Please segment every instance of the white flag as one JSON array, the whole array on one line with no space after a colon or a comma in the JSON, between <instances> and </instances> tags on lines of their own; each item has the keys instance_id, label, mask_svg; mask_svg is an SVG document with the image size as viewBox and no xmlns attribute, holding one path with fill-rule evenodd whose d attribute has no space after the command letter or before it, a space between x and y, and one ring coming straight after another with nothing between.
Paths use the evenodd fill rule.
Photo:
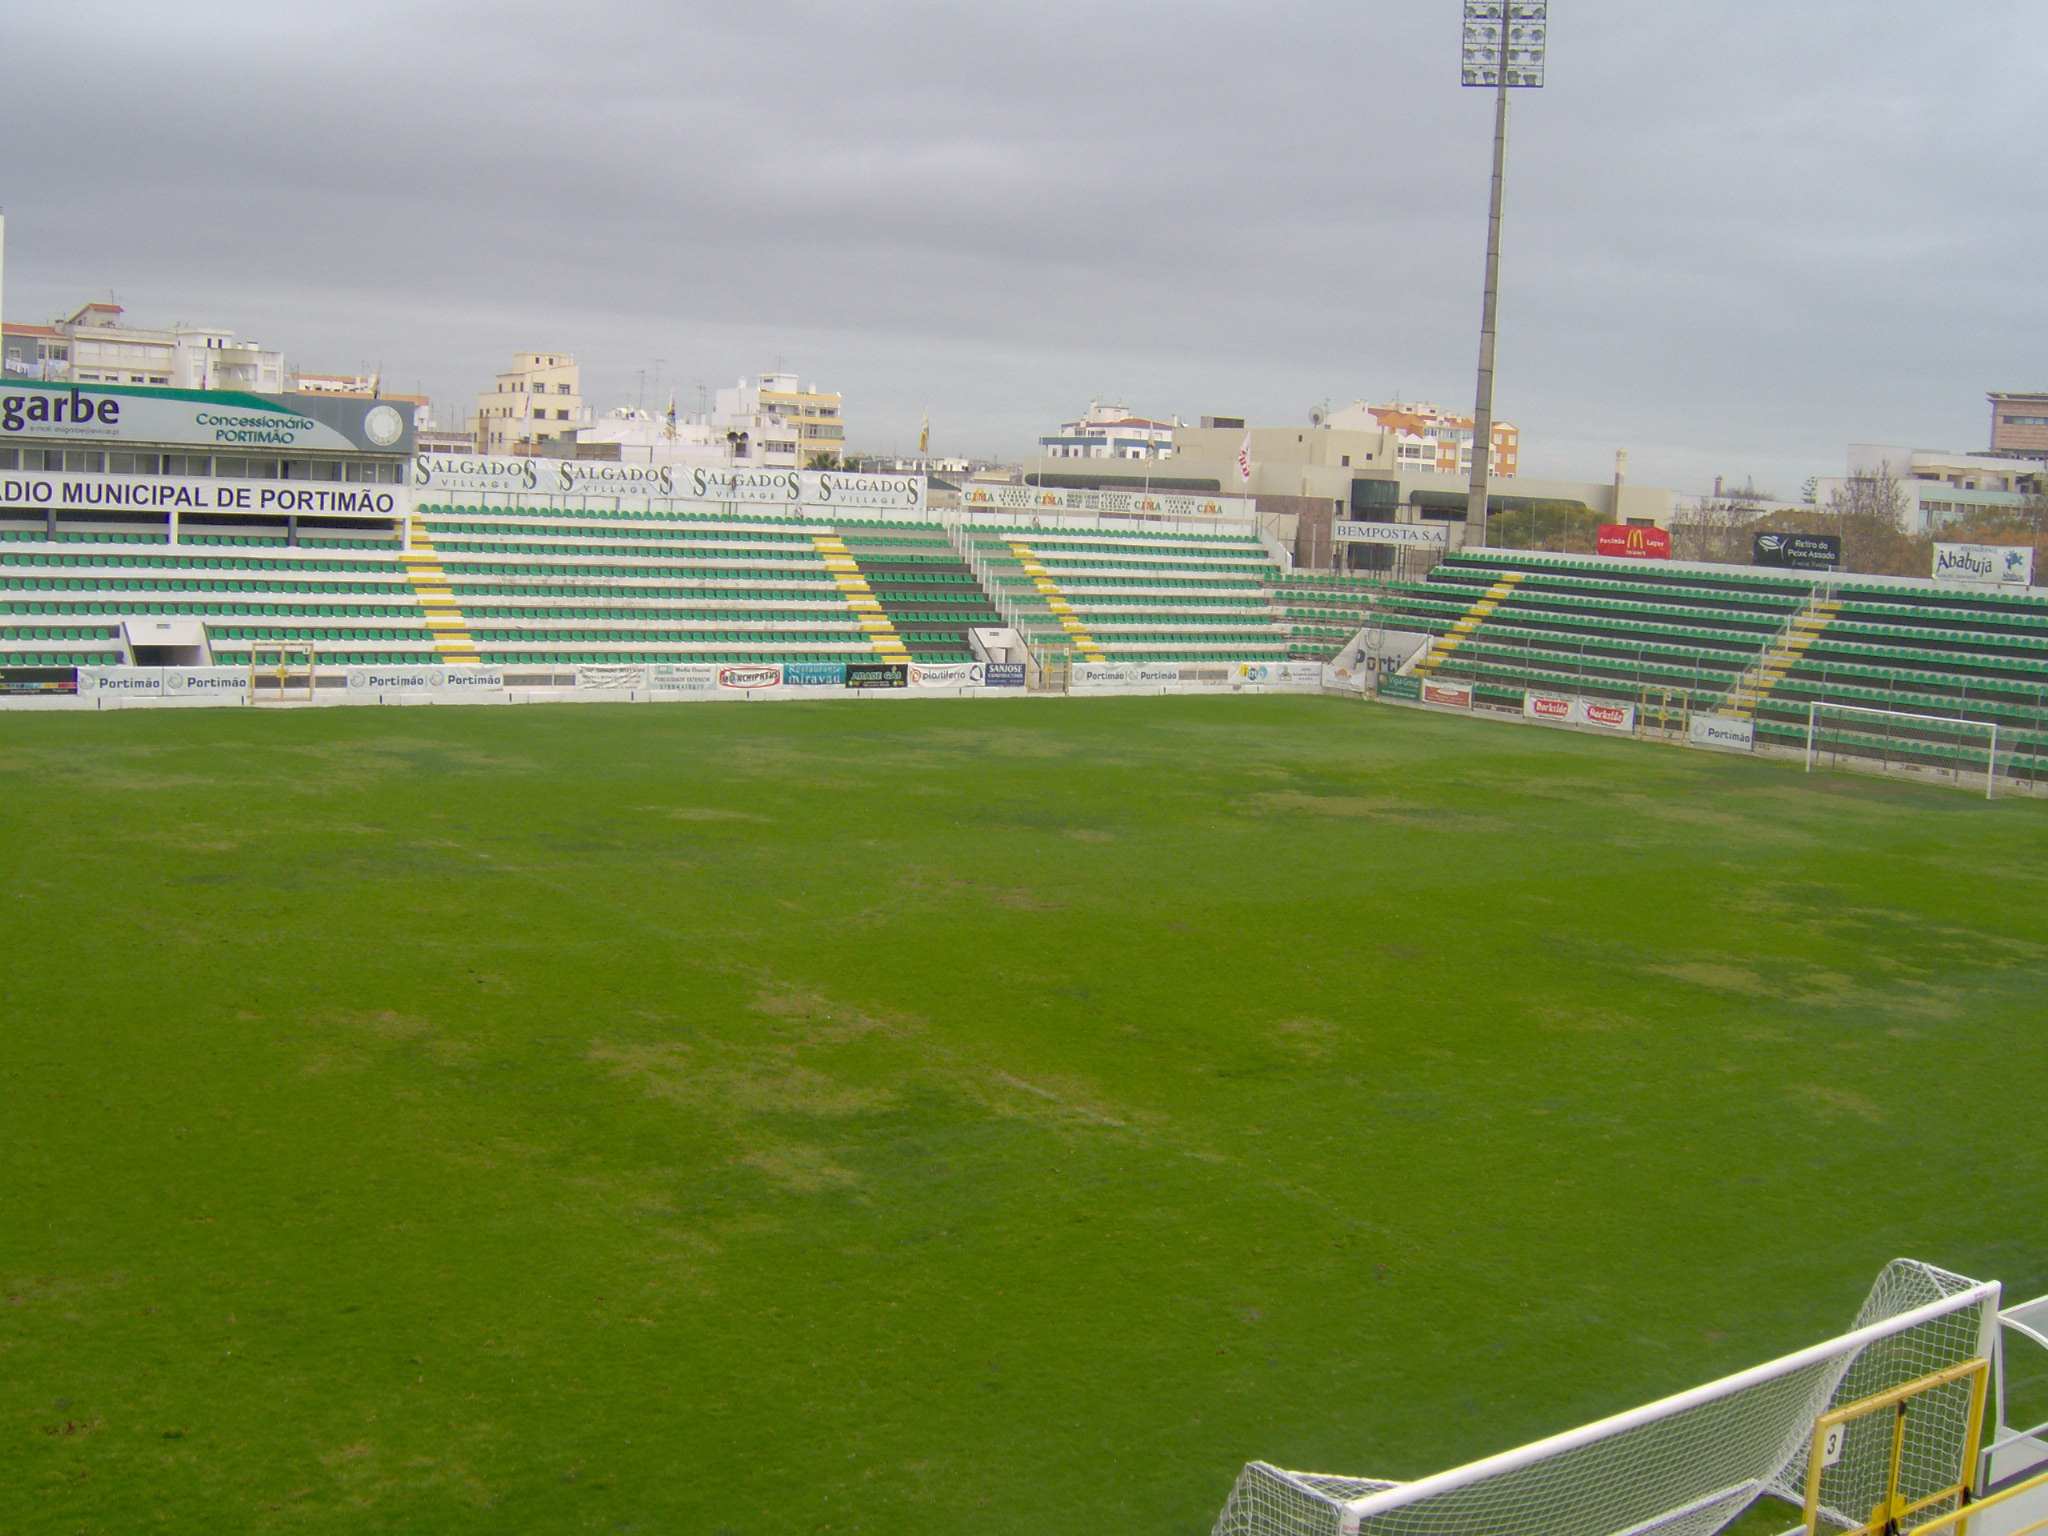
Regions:
<instances>
[{"instance_id":1,"label":"white flag","mask_svg":"<svg viewBox=\"0 0 2048 1536\"><path fill-rule=\"evenodd\" d=\"M1238 471L1241 482L1248 486L1252 476L1251 436L1248 431L1241 443L1237 456Z\"/></svg>"}]
</instances>

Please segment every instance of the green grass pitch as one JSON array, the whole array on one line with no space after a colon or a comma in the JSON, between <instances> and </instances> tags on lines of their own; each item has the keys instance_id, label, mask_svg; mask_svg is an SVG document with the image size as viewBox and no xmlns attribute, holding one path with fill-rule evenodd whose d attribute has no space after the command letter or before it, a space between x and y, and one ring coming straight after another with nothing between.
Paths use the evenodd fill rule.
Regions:
<instances>
[{"instance_id":1,"label":"green grass pitch","mask_svg":"<svg viewBox=\"0 0 2048 1536\"><path fill-rule=\"evenodd\" d=\"M1 715L0 1532L614 1532L1200 1536L1244 1461L1411 1477L1683 1387L1843 1329L1882 1262L1910 1254L2034 1294L2048 1285L2039 1209L2048 1042L2048 806L1337 700L1262 698Z\"/></svg>"}]
</instances>

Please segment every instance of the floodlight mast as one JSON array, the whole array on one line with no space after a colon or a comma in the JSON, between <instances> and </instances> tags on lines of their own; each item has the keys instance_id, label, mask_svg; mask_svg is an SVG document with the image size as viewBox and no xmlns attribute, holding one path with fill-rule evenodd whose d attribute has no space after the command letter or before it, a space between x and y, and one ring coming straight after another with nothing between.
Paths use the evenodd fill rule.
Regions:
<instances>
[{"instance_id":1,"label":"floodlight mast","mask_svg":"<svg viewBox=\"0 0 2048 1536\"><path fill-rule=\"evenodd\" d=\"M1543 82L1547 24L1547 0L1464 0L1461 83L1466 86L1492 86L1496 92L1495 126L1481 333L1475 402L1470 476L1463 545L1484 546L1488 541L1488 490L1492 440L1492 405L1496 344L1500 241L1510 88L1540 88Z\"/></svg>"}]
</instances>

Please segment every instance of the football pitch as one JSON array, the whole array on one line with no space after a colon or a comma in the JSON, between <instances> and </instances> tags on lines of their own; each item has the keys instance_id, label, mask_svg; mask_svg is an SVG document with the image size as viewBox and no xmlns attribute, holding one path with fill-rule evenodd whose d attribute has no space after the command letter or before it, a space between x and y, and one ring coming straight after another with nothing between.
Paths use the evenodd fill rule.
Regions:
<instances>
[{"instance_id":1,"label":"football pitch","mask_svg":"<svg viewBox=\"0 0 2048 1536\"><path fill-rule=\"evenodd\" d=\"M1411 1478L1842 1332L1884 1261L1916 1256L2031 1296L2048 1288L2040 1209L2048 1036L2048 806L1334 699L1261 697L0 715L6 969L0 1032L0 1532L615 1532L1201 1536L1248 1458L1317 1471Z\"/></svg>"}]
</instances>

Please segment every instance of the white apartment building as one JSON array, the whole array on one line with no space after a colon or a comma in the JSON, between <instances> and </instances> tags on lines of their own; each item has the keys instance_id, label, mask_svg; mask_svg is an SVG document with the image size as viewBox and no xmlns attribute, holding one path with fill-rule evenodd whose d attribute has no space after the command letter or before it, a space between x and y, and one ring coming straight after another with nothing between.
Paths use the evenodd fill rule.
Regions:
<instances>
[{"instance_id":1,"label":"white apartment building","mask_svg":"<svg viewBox=\"0 0 2048 1536\"><path fill-rule=\"evenodd\" d=\"M807 467L818 454L844 455L845 447L842 395L818 391L815 384L800 390L797 375L777 372L760 376L757 381L739 380L734 388L718 390L708 424L725 443L731 461L772 467Z\"/></svg>"},{"instance_id":2,"label":"white apartment building","mask_svg":"<svg viewBox=\"0 0 2048 1536\"><path fill-rule=\"evenodd\" d=\"M479 394L475 424L478 451L490 456L540 452L542 443L552 440L575 441L580 431L590 425L591 415L580 392L580 371L571 355L545 352L515 352L512 369L497 375L494 389Z\"/></svg>"},{"instance_id":3,"label":"white apartment building","mask_svg":"<svg viewBox=\"0 0 2048 1536\"><path fill-rule=\"evenodd\" d=\"M1814 500L1824 508L1849 479L1889 476L1898 481L1902 495L1905 532L1916 535L1931 533L1974 509L2018 510L2029 494L2043 488L2048 476L2040 465L2009 456L1869 444L1852 444L1847 455L1848 477L1818 479L1814 484Z\"/></svg>"},{"instance_id":4,"label":"white apartment building","mask_svg":"<svg viewBox=\"0 0 2048 1536\"><path fill-rule=\"evenodd\" d=\"M1161 422L1135 417L1122 402L1105 403L1093 400L1080 420L1063 423L1056 434L1038 439L1042 458L1117 459L1145 460L1167 456L1172 451L1173 435L1179 421Z\"/></svg>"},{"instance_id":5,"label":"white apartment building","mask_svg":"<svg viewBox=\"0 0 2048 1536\"><path fill-rule=\"evenodd\" d=\"M167 329L144 329L123 324L124 309L116 303L94 301L47 326L5 326L4 366L7 373L59 381L276 393L284 388L284 355L222 328L177 324Z\"/></svg>"},{"instance_id":6,"label":"white apartment building","mask_svg":"<svg viewBox=\"0 0 2048 1536\"><path fill-rule=\"evenodd\" d=\"M576 435L579 445L607 445L601 456L623 462L696 466L722 466L733 461L724 429L715 429L700 415L678 417L672 407L662 416L634 407L618 407Z\"/></svg>"}]
</instances>

